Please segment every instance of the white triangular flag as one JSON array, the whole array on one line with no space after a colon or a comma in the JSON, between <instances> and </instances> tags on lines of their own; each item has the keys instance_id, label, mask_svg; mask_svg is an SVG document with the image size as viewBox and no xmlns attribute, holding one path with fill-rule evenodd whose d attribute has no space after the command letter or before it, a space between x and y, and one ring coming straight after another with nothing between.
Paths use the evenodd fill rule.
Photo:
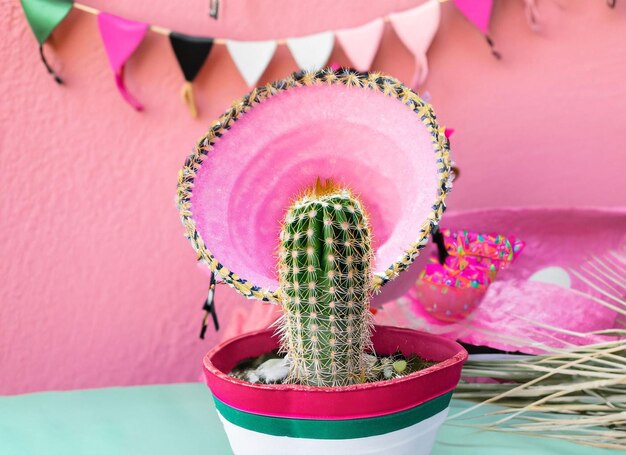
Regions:
<instances>
[{"instance_id":1,"label":"white triangular flag","mask_svg":"<svg viewBox=\"0 0 626 455\"><path fill-rule=\"evenodd\" d=\"M322 33L296 38L290 38L286 40L289 48L299 68L303 70L318 70L325 66L332 52L334 44L334 36L333 32L324 32Z\"/></svg>"},{"instance_id":2,"label":"white triangular flag","mask_svg":"<svg viewBox=\"0 0 626 455\"><path fill-rule=\"evenodd\" d=\"M428 65L426 57L426 53L438 29L440 21L440 4L438 0L430 0L415 8L404 12L391 14L389 17L394 29L402 42L410 51L414 55L415 61L415 69L413 79L410 85L414 88L423 83L428 73Z\"/></svg>"},{"instance_id":3,"label":"white triangular flag","mask_svg":"<svg viewBox=\"0 0 626 455\"><path fill-rule=\"evenodd\" d=\"M359 71L368 71L378 50L384 29L384 20L380 18L358 27L342 30L336 32L337 39L353 66Z\"/></svg>"},{"instance_id":4,"label":"white triangular flag","mask_svg":"<svg viewBox=\"0 0 626 455\"><path fill-rule=\"evenodd\" d=\"M249 87L254 87L269 64L275 52L277 45L276 41L241 41L227 40L226 46L235 64Z\"/></svg>"}]
</instances>

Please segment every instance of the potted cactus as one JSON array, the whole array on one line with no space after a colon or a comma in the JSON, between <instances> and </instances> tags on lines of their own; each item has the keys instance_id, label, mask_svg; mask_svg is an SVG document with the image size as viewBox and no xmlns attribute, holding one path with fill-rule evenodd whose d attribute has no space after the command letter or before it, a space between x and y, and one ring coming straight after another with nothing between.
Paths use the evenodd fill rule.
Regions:
<instances>
[{"instance_id":1,"label":"potted cactus","mask_svg":"<svg viewBox=\"0 0 626 455\"><path fill-rule=\"evenodd\" d=\"M201 261L206 262L217 277L248 297L280 304L284 312L277 327L239 336L212 349L204 359L204 373L235 454L365 453L428 454L447 411L450 396L459 379L466 352L454 341L411 330L373 325L370 303L373 294L408 268L438 223L450 185L448 143L429 106L395 79L375 73L326 70L301 74L256 89L235 104L209 129L179 175L178 203L185 230ZM280 362L286 373L277 384L253 383L231 375L239 363L279 349L285 356ZM417 356L430 362L428 367L403 375L408 360ZM393 355L401 359L391 375L381 376L383 361Z\"/></svg>"}]
</instances>

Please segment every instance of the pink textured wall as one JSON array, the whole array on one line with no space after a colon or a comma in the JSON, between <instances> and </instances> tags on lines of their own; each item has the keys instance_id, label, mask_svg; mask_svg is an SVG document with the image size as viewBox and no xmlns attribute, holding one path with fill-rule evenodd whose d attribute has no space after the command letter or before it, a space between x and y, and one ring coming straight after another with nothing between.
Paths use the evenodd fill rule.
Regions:
<instances>
[{"instance_id":1,"label":"pink textured wall","mask_svg":"<svg viewBox=\"0 0 626 455\"><path fill-rule=\"evenodd\" d=\"M74 11L54 35L54 50L47 53L68 84L58 88L43 69L17 0L6 2L0 22L5 44L0 49L1 72L0 233L0 393L192 380L198 377L200 356L218 339L213 334L203 343L196 338L207 278L194 264L195 255L183 236L174 203L176 174L193 144L213 118L246 89L224 47L217 46L198 78L196 89L202 118L192 121L177 97L182 79L166 38L150 33L127 68L128 88L147 106L144 114L135 113L117 95L93 16ZM618 1L616 10L610 10L600 1L540 1L545 32L534 35L526 24L521 1L496 1L492 34L505 59L493 60L481 36L463 19L450 2L443 5L442 25L429 54L431 70L426 86L442 122L456 129L452 150L464 174L449 202L452 209L510 205L626 205L623 179L626 108L626 5ZM184 32L247 39L290 36L361 24L372 18L419 4L420 0L373 2L319 0L314 2L222 0L225 15L217 24L206 16L208 0L141 2L92 0L89 4L129 18L144 20ZM407 80L411 74L411 58L392 31L387 29L374 67ZM279 49L263 80L279 78L296 68L285 47ZM229 290L220 289L218 303L223 324L228 323L230 308L249 305ZM345 55L336 47L332 60L347 65Z\"/></svg>"}]
</instances>

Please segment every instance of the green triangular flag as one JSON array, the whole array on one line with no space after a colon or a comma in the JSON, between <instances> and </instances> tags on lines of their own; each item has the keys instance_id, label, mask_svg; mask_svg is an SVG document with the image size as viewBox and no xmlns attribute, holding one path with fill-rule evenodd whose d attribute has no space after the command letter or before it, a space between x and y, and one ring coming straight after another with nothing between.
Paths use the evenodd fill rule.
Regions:
<instances>
[{"instance_id":1,"label":"green triangular flag","mask_svg":"<svg viewBox=\"0 0 626 455\"><path fill-rule=\"evenodd\" d=\"M28 22L39 44L39 51L41 59L49 73L52 75L57 83L62 84L62 79L56 75L46 60L43 51L43 45L52 32L67 15L73 6L73 0L21 0L21 4Z\"/></svg>"},{"instance_id":2,"label":"green triangular flag","mask_svg":"<svg viewBox=\"0 0 626 455\"><path fill-rule=\"evenodd\" d=\"M21 4L29 24L39 43L41 45L46 41L52 32L67 15L73 6L73 0L21 0Z\"/></svg>"}]
</instances>

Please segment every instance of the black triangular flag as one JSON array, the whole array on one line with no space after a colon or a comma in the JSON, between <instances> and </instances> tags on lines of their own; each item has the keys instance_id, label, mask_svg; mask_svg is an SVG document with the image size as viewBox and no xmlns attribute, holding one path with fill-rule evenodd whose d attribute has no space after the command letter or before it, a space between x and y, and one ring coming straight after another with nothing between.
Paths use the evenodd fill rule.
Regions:
<instances>
[{"instance_id":1,"label":"black triangular flag","mask_svg":"<svg viewBox=\"0 0 626 455\"><path fill-rule=\"evenodd\" d=\"M207 58L212 48L214 42L213 38L200 37L190 36L175 32L171 32L169 36L171 45L186 80L189 82L193 81Z\"/></svg>"}]
</instances>

